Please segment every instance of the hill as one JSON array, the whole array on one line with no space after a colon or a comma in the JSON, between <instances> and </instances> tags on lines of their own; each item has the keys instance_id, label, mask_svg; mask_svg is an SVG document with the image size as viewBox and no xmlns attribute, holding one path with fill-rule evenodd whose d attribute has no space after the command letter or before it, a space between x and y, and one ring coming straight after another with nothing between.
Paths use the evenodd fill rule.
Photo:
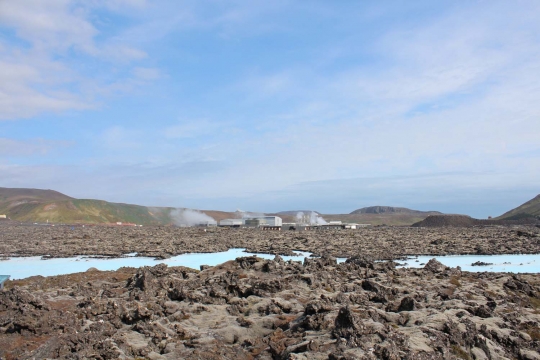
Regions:
<instances>
[{"instance_id":1,"label":"hill","mask_svg":"<svg viewBox=\"0 0 540 360\"><path fill-rule=\"evenodd\" d=\"M401 207L381 206L371 206L355 210L350 213L351 215L358 214L427 214L425 215L434 214L443 214L436 211L424 211L414 210L406 208Z\"/></svg>"},{"instance_id":2,"label":"hill","mask_svg":"<svg viewBox=\"0 0 540 360\"><path fill-rule=\"evenodd\" d=\"M481 224L481 221L466 215L432 215L427 217L423 220L412 225L414 227L470 227Z\"/></svg>"},{"instance_id":3,"label":"hill","mask_svg":"<svg viewBox=\"0 0 540 360\"><path fill-rule=\"evenodd\" d=\"M51 190L34 189L18 188L4 188L0 187L0 202L30 202L57 201L69 200L74 199L57 191Z\"/></svg>"},{"instance_id":4,"label":"hill","mask_svg":"<svg viewBox=\"0 0 540 360\"><path fill-rule=\"evenodd\" d=\"M540 225L540 220L534 217L507 219L491 219L487 220L483 219L476 219L466 215L431 215L423 220L413 224L412 227L462 227L485 226L501 226L524 225L532 226L535 225Z\"/></svg>"},{"instance_id":5,"label":"hill","mask_svg":"<svg viewBox=\"0 0 540 360\"><path fill-rule=\"evenodd\" d=\"M345 222L365 224L369 224L374 226L379 225L404 226L409 226L416 222L423 221L430 213L423 214L405 213L382 213L378 214L366 213L360 214L323 214L322 217L327 221L333 221L340 220Z\"/></svg>"},{"instance_id":6,"label":"hill","mask_svg":"<svg viewBox=\"0 0 540 360\"><path fill-rule=\"evenodd\" d=\"M518 207L507 212L497 218L503 220L516 220L535 217L538 218L540 217L540 195L537 195L536 197L519 206Z\"/></svg>"},{"instance_id":7,"label":"hill","mask_svg":"<svg viewBox=\"0 0 540 360\"><path fill-rule=\"evenodd\" d=\"M0 214L4 214L13 220L24 222L79 223L114 223L118 222L148 225L193 224L201 221L218 220L234 216L234 213L211 211L207 212L181 208L165 207L150 207L120 203L114 203L101 200L85 199L76 199L52 190L0 188Z\"/></svg>"},{"instance_id":8,"label":"hill","mask_svg":"<svg viewBox=\"0 0 540 360\"><path fill-rule=\"evenodd\" d=\"M328 221L339 220L346 222L363 223L363 224L380 225L407 226L423 220L430 215L438 215L443 213L435 211L424 211L408 209L409 208L386 206L371 206L355 210L348 214L334 215L336 214L326 214L322 216Z\"/></svg>"}]
</instances>

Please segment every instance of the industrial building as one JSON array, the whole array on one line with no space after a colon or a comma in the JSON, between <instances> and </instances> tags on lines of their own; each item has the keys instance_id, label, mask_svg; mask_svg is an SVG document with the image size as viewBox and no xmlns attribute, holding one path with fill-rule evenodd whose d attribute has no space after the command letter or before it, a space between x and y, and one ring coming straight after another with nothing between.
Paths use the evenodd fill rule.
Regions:
<instances>
[{"instance_id":1,"label":"industrial building","mask_svg":"<svg viewBox=\"0 0 540 360\"><path fill-rule=\"evenodd\" d=\"M245 224L244 223L243 219L224 219L219 222L219 226L226 227L241 227Z\"/></svg>"},{"instance_id":2,"label":"industrial building","mask_svg":"<svg viewBox=\"0 0 540 360\"><path fill-rule=\"evenodd\" d=\"M267 225L266 222L260 219L245 219L244 222L244 226L247 227L258 227L262 225Z\"/></svg>"},{"instance_id":3,"label":"industrial building","mask_svg":"<svg viewBox=\"0 0 540 360\"><path fill-rule=\"evenodd\" d=\"M252 226L256 224L256 226L263 226L261 225L272 227L281 227L282 225L282 218L281 218L277 216L255 216L244 219L244 225L248 226Z\"/></svg>"},{"instance_id":4,"label":"industrial building","mask_svg":"<svg viewBox=\"0 0 540 360\"><path fill-rule=\"evenodd\" d=\"M240 219L224 219L219 222L219 227L233 227L238 228L242 227L253 228L257 228L265 230L302 231L316 230L333 229L358 229L371 226L370 224L344 223L341 221L331 221L326 224L310 224L302 222L294 223L283 223L282 218L275 216L262 216L253 216Z\"/></svg>"},{"instance_id":5,"label":"industrial building","mask_svg":"<svg viewBox=\"0 0 540 360\"><path fill-rule=\"evenodd\" d=\"M295 223L283 223L281 229L285 231L289 230L296 231L305 231L315 229L318 225L313 226L309 224Z\"/></svg>"},{"instance_id":6,"label":"industrial building","mask_svg":"<svg viewBox=\"0 0 540 360\"><path fill-rule=\"evenodd\" d=\"M257 228L272 229L277 228L281 229L282 223L282 218L275 216L251 216L251 217L240 219L224 219L219 222L219 226L224 227L244 227Z\"/></svg>"},{"instance_id":7,"label":"industrial building","mask_svg":"<svg viewBox=\"0 0 540 360\"><path fill-rule=\"evenodd\" d=\"M323 230L340 229L350 229L354 230L371 226L370 224L345 223L343 223L340 221L333 221L326 224L315 224L293 223L283 223L281 229L285 231L291 230L294 231Z\"/></svg>"}]
</instances>

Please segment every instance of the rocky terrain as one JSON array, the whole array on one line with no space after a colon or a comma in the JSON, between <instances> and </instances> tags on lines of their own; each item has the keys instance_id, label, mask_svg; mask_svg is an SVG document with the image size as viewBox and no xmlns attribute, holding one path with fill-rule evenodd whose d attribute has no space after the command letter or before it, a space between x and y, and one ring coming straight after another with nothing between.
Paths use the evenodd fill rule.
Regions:
<instances>
[{"instance_id":1,"label":"rocky terrain","mask_svg":"<svg viewBox=\"0 0 540 360\"><path fill-rule=\"evenodd\" d=\"M231 248L247 248L250 252L290 255L295 251L307 251L319 255L328 255L336 257L368 256L374 259L396 259L408 255L485 254L540 253L540 228L533 226L505 227L429 228L376 227L357 230L316 230L300 232L290 231L266 231L251 229L210 228L206 230L194 228L157 227L81 226L15 226L8 223L0 226L0 258L43 255L50 257L69 257L77 255L99 255L119 258L123 254L136 252L141 256L164 258L190 252L214 252L225 251Z\"/></svg>"},{"instance_id":2,"label":"rocky terrain","mask_svg":"<svg viewBox=\"0 0 540 360\"><path fill-rule=\"evenodd\" d=\"M540 350L540 283L537 275L515 275L499 273L466 273L457 268L448 268L432 259L423 269L396 269L393 262L375 263L366 257L355 257L339 265L334 258L307 259L303 262L285 262L277 255L273 261L252 257L242 257L215 267L202 266L202 271L163 265L136 269L124 268L114 272L88 271L84 273L45 278L39 277L9 282L6 289L0 293L0 357L4 359L32 359L53 358L76 359L390 359L538 359Z\"/></svg>"}]
</instances>

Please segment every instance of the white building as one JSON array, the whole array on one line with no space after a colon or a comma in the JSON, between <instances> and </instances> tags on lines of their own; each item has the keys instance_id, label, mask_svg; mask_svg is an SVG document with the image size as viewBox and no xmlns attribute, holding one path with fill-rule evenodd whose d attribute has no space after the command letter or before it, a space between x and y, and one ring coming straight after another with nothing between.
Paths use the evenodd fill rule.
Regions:
<instances>
[{"instance_id":1,"label":"white building","mask_svg":"<svg viewBox=\"0 0 540 360\"><path fill-rule=\"evenodd\" d=\"M246 220L248 224L252 223L256 223L252 221L250 220L258 220L258 225L261 226L261 225L275 227L281 227L282 225L282 218L275 216L255 216L244 219L244 225L246 225Z\"/></svg>"},{"instance_id":2,"label":"white building","mask_svg":"<svg viewBox=\"0 0 540 360\"><path fill-rule=\"evenodd\" d=\"M241 227L244 223L245 222L241 219L224 219L219 222L219 226L237 227Z\"/></svg>"}]
</instances>

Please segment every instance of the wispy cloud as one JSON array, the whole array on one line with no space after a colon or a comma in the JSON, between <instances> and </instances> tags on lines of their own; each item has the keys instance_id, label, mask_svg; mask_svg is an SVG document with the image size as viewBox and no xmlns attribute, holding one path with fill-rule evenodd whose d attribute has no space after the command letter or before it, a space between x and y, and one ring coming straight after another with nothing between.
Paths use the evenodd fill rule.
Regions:
<instances>
[{"instance_id":1,"label":"wispy cloud","mask_svg":"<svg viewBox=\"0 0 540 360\"><path fill-rule=\"evenodd\" d=\"M41 139L23 140L19 140L0 138L0 156L9 157L14 157L38 155L45 155L54 150L68 147L72 145L72 143L65 141L56 141Z\"/></svg>"},{"instance_id":2,"label":"wispy cloud","mask_svg":"<svg viewBox=\"0 0 540 360\"><path fill-rule=\"evenodd\" d=\"M0 120L5 120L32 117L42 113L53 112L59 113L68 110L83 110L97 107L103 92L95 91L96 87L107 87L112 90L111 83L123 83L122 88L141 85L133 81L148 81L155 80L160 70L142 67L135 67L132 75L119 75L113 80L103 74L111 70L115 63L127 64L147 58L147 53L113 36L104 36L92 14L96 10L102 7L119 10L119 5L129 5L140 8L146 5L145 1L123 1L103 2L98 1L82 2L74 0L53 0L45 2L33 0L0 2L0 34L5 31L0 44ZM92 68L81 64L93 62L101 64Z\"/></svg>"}]
</instances>

